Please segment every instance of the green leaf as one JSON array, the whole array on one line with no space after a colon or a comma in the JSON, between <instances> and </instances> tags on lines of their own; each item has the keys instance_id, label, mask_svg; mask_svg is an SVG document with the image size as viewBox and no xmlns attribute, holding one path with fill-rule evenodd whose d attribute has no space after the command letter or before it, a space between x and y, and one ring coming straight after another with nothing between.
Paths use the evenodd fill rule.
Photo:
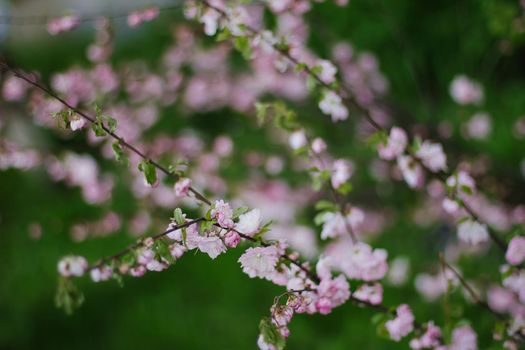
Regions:
<instances>
[{"instance_id":1,"label":"green leaf","mask_svg":"<svg viewBox=\"0 0 525 350\"><path fill-rule=\"evenodd\" d=\"M129 160L127 156L124 152L122 147L120 143L121 142L117 140L112 143L112 149L114 153L115 157L118 162L123 164L127 166L129 165Z\"/></svg>"},{"instance_id":2,"label":"green leaf","mask_svg":"<svg viewBox=\"0 0 525 350\"><path fill-rule=\"evenodd\" d=\"M249 211L249 207L243 206L241 207L235 208L233 212L233 219L237 219L240 215L242 215Z\"/></svg>"},{"instance_id":3,"label":"green leaf","mask_svg":"<svg viewBox=\"0 0 525 350\"><path fill-rule=\"evenodd\" d=\"M180 225L185 223L185 219L183 215L182 211L180 208L176 208L174 211L174 218L177 224Z\"/></svg>"},{"instance_id":4,"label":"green leaf","mask_svg":"<svg viewBox=\"0 0 525 350\"><path fill-rule=\"evenodd\" d=\"M341 194L346 195L351 192L353 188L351 183L350 182L346 182L336 189L337 192Z\"/></svg>"},{"instance_id":5,"label":"green leaf","mask_svg":"<svg viewBox=\"0 0 525 350\"><path fill-rule=\"evenodd\" d=\"M219 42L225 41L231 38L231 32L226 28L223 29L223 30L218 33L216 37L216 41Z\"/></svg>"},{"instance_id":6,"label":"green leaf","mask_svg":"<svg viewBox=\"0 0 525 350\"><path fill-rule=\"evenodd\" d=\"M251 49L250 42L248 37L240 36L239 37L235 37L234 42L233 40L234 46L242 55L244 59L248 60L250 59L252 54Z\"/></svg>"},{"instance_id":7,"label":"green leaf","mask_svg":"<svg viewBox=\"0 0 525 350\"><path fill-rule=\"evenodd\" d=\"M328 211L323 211L319 213L314 217L314 221L315 225L319 226L323 224L324 223L325 215L327 212Z\"/></svg>"},{"instance_id":8,"label":"green leaf","mask_svg":"<svg viewBox=\"0 0 525 350\"><path fill-rule=\"evenodd\" d=\"M329 210L333 211L337 210L337 205L334 203L330 201L326 200L319 200L315 205L315 209L318 210Z\"/></svg>"},{"instance_id":9,"label":"green leaf","mask_svg":"<svg viewBox=\"0 0 525 350\"><path fill-rule=\"evenodd\" d=\"M84 296L82 293L74 284L69 278L64 277L60 276L58 282L58 284L55 296L55 303L56 307L64 310L66 314L70 315L78 308L83 304L84 300Z\"/></svg>"},{"instance_id":10,"label":"green leaf","mask_svg":"<svg viewBox=\"0 0 525 350\"><path fill-rule=\"evenodd\" d=\"M373 148L377 147L380 144L386 145L388 141L388 136L386 132L384 131L376 131L378 132L374 132L371 136L370 135L366 141L367 145L368 145Z\"/></svg>"},{"instance_id":11,"label":"green leaf","mask_svg":"<svg viewBox=\"0 0 525 350\"><path fill-rule=\"evenodd\" d=\"M275 325L271 322L270 318L263 318L259 324L259 329L262 336L265 342L265 343L273 345L279 350L285 349L286 342L285 338L281 334Z\"/></svg>"},{"instance_id":12,"label":"green leaf","mask_svg":"<svg viewBox=\"0 0 525 350\"><path fill-rule=\"evenodd\" d=\"M173 264L175 261L170 251L169 246L163 239L158 239L154 242L153 249L153 250L158 258L161 258L168 262L168 263Z\"/></svg>"},{"instance_id":13,"label":"green leaf","mask_svg":"<svg viewBox=\"0 0 525 350\"><path fill-rule=\"evenodd\" d=\"M147 183L152 186L156 184L157 182L157 175L155 166L149 161L143 161L139 163L138 168L141 172L143 172Z\"/></svg>"}]
</instances>

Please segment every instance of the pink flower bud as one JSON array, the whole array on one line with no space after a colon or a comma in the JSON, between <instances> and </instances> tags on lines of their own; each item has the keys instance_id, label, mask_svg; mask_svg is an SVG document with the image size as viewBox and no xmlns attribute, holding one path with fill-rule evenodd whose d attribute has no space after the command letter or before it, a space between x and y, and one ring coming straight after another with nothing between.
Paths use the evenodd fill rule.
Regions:
<instances>
[{"instance_id":1,"label":"pink flower bud","mask_svg":"<svg viewBox=\"0 0 525 350\"><path fill-rule=\"evenodd\" d=\"M232 248L234 248L240 243L241 239L240 235L233 231L231 231L227 233L224 238L224 241L227 247Z\"/></svg>"}]
</instances>

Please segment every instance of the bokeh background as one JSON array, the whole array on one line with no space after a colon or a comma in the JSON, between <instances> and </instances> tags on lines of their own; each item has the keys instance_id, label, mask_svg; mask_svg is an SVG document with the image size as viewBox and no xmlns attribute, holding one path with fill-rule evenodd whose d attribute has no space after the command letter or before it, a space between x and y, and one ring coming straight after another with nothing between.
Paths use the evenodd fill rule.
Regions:
<instances>
[{"instance_id":1,"label":"bokeh background","mask_svg":"<svg viewBox=\"0 0 525 350\"><path fill-rule=\"evenodd\" d=\"M200 254L188 255L164 273L149 273L141 279L125 279L123 288L115 282L95 284L85 278L78 282L86 298L84 305L70 317L54 307L53 301L57 278L56 263L66 253L85 255L90 261L114 253L134 240L124 229L108 237L87 239L77 244L68 233L71 225L83 220L95 220L111 209L125 218L136 209L127 187L117 185L110 203L103 206L90 206L83 201L78 189L50 181L42 168L27 172L9 170L0 172L0 349L161 349L255 349L259 319L267 315L273 299L282 290L262 280L248 279L236 262L242 250L232 251L213 261ZM525 197L522 160L525 156L525 142L515 135L515 122L525 111L525 53L519 20L522 10L518 1L494 0L393 1L377 0L352 0L347 7L341 8L330 3L316 4L307 17L311 26L309 45L323 57L335 42L350 42L356 49L376 54L382 71L389 81L388 101L399 111L399 125L425 128L427 135L439 139L436 131L444 120L452 127L452 136L444 142L452 164L466 156L484 157L489 165L486 185L508 203L516 204ZM376 209L396 207L396 214L380 235L372 239L375 246L388 248L390 256L406 255L411 261L408 283L400 287L386 286L384 302L393 306L405 301L413 307L417 319L434 319L441 324L444 320L443 299L428 304L414 289L413 277L420 272L436 271L438 254L447 238L454 235L453 228L439 223L424 225L415 222L413 214L422 197L396 183L376 184L365 171L358 173L351 200ZM57 37L47 35L42 25L18 26L1 23L0 28L0 51L11 63L27 70L39 70L44 78L67 67L86 64L85 49L92 39L93 29L84 25L77 31ZM346 304L327 316L298 315L292 322L287 349L394 349L407 347L407 342L395 343L377 336L371 320L375 312ZM211 142L217 135L230 134L235 142L235 156L223 173L227 182L234 183L246 176L246 166L242 164L243 151L250 150L266 153L287 153L283 145L267 144L267 131L258 129L250 118L227 109L214 112L182 115L176 106L165 110L157 128L170 135L189 127L197 129L204 141ZM125 20L117 20L114 63L132 58L143 59L153 66L171 40L169 27L184 20L180 11L170 11L157 20L136 30L126 29ZM486 99L483 108L492 118L492 132L489 138L479 141L461 137L461 126L471 114L453 103L448 93L449 85L454 76L463 72L484 84ZM354 133L352 122L334 125L316 111L313 104L304 103L297 107L309 127L328 140L333 153L351 157L356 163L366 165L374 153L350 134ZM148 3L107 1L90 2L28 0L1 2L2 13L21 15L60 14L65 7L85 13L123 12ZM99 157L81 138L58 138L49 130L34 128L30 137L33 144L55 153L67 148ZM452 310L472 320L482 349L491 348L492 316L473 306L459 303ZM485 279L496 278L501 257L495 250L482 259L464 259L460 261L463 273ZM286 170L278 176L294 185L308 182L308 175ZM298 220L312 226L314 211L310 208L299 213ZM123 173L117 164L101 160L101 168ZM41 224L41 234L36 239L30 228ZM15 118L25 118L22 112L16 112ZM14 118L2 112L0 118Z\"/></svg>"}]
</instances>

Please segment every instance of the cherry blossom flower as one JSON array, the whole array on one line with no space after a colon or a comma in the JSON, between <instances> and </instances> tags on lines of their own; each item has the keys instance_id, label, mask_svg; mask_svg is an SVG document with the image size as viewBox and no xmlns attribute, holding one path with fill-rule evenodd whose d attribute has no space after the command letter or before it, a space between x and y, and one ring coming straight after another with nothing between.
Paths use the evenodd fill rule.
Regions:
<instances>
[{"instance_id":1,"label":"cherry blossom flower","mask_svg":"<svg viewBox=\"0 0 525 350\"><path fill-rule=\"evenodd\" d=\"M367 302L373 305L377 305L381 303L383 298L383 289L382 285L378 283L372 284L364 284L358 287L358 289L352 294L354 298L358 299L362 301Z\"/></svg>"},{"instance_id":2,"label":"cherry blossom flower","mask_svg":"<svg viewBox=\"0 0 525 350\"><path fill-rule=\"evenodd\" d=\"M509 242L505 257L509 264L514 265L518 265L522 263L525 259L525 237L520 236L516 236Z\"/></svg>"},{"instance_id":3,"label":"cherry blossom flower","mask_svg":"<svg viewBox=\"0 0 525 350\"><path fill-rule=\"evenodd\" d=\"M484 96L482 88L480 84L474 81L470 80L466 75L460 75L455 77L451 83L450 88L450 94L456 103L463 105L478 104L482 101Z\"/></svg>"},{"instance_id":4,"label":"cherry blossom flower","mask_svg":"<svg viewBox=\"0 0 525 350\"><path fill-rule=\"evenodd\" d=\"M348 109L343 105L341 97L332 91L328 91L323 94L323 97L319 103L319 107L323 113L332 117L332 121L335 122L342 120L346 120L348 117Z\"/></svg>"},{"instance_id":5,"label":"cherry blossom flower","mask_svg":"<svg viewBox=\"0 0 525 350\"><path fill-rule=\"evenodd\" d=\"M450 346L447 348L450 350L478 350L477 341L477 335L469 325L463 325L465 326L456 327L452 332L452 340Z\"/></svg>"},{"instance_id":6,"label":"cherry blossom flower","mask_svg":"<svg viewBox=\"0 0 525 350\"><path fill-rule=\"evenodd\" d=\"M113 274L113 269L108 266L101 266L103 267L98 267L91 269L90 273L91 279L95 282L105 281L111 278Z\"/></svg>"},{"instance_id":7,"label":"cherry blossom flower","mask_svg":"<svg viewBox=\"0 0 525 350\"><path fill-rule=\"evenodd\" d=\"M231 209L230 205L222 200L217 200L214 205L213 209L211 211L211 217L217 220L219 225L224 228L234 228L234 223L232 219L233 214L233 210Z\"/></svg>"},{"instance_id":8,"label":"cherry blossom flower","mask_svg":"<svg viewBox=\"0 0 525 350\"><path fill-rule=\"evenodd\" d=\"M226 251L226 247L220 238L216 236L210 236L208 237L200 237L198 244L198 249L202 252L208 254L211 259L215 259L217 256Z\"/></svg>"},{"instance_id":9,"label":"cherry blossom flower","mask_svg":"<svg viewBox=\"0 0 525 350\"><path fill-rule=\"evenodd\" d=\"M244 272L252 278L256 277L268 279L271 279L276 270L276 265L279 259L279 252L278 248L272 245L273 246L263 247L248 248L244 254L237 260L240 262Z\"/></svg>"},{"instance_id":10,"label":"cherry blossom flower","mask_svg":"<svg viewBox=\"0 0 525 350\"><path fill-rule=\"evenodd\" d=\"M410 156L399 156L397 159L397 164L405 180L409 187L414 188L421 186L423 181L423 170L420 164L416 161Z\"/></svg>"},{"instance_id":11,"label":"cherry blossom flower","mask_svg":"<svg viewBox=\"0 0 525 350\"><path fill-rule=\"evenodd\" d=\"M229 231L225 236L224 238L224 242L226 246L230 248L234 248L240 243L241 239L241 237L237 232L233 231Z\"/></svg>"},{"instance_id":12,"label":"cherry blossom flower","mask_svg":"<svg viewBox=\"0 0 525 350\"><path fill-rule=\"evenodd\" d=\"M331 84L336 81L337 68L329 61L327 60L318 60L317 63L316 67L319 67L320 71L318 75L321 80L325 83L327 84Z\"/></svg>"},{"instance_id":13,"label":"cherry blossom flower","mask_svg":"<svg viewBox=\"0 0 525 350\"><path fill-rule=\"evenodd\" d=\"M192 184L192 180L188 178L180 178L175 184L174 186L175 196L181 198L188 196L190 188Z\"/></svg>"},{"instance_id":14,"label":"cherry blossom flower","mask_svg":"<svg viewBox=\"0 0 525 350\"><path fill-rule=\"evenodd\" d=\"M386 321L385 326L391 338L392 339L397 342L414 330L414 317L411 310L409 306L405 304L403 304L396 308L396 317L392 320Z\"/></svg>"},{"instance_id":15,"label":"cherry blossom flower","mask_svg":"<svg viewBox=\"0 0 525 350\"><path fill-rule=\"evenodd\" d=\"M292 149L295 150L299 149L306 146L307 145L307 141L306 136L303 129L296 131L292 132L289 137L289 144Z\"/></svg>"},{"instance_id":16,"label":"cherry blossom flower","mask_svg":"<svg viewBox=\"0 0 525 350\"><path fill-rule=\"evenodd\" d=\"M248 236L252 236L258 232L260 227L261 221L261 213L259 209L254 209L239 216L239 222L235 225L236 230Z\"/></svg>"},{"instance_id":17,"label":"cherry blossom flower","mask_svg":"<svg viewBox=\"0 0 525 350\"><path fill-rule=\"evenodd\" d=\"M59 261L58 266L58 270L59 274L65 277L72 277L70 276L80 277L84 275L87 270L88 266L88 262L84 257L80 256L66 256Z\"/></svg>"},{"instance_id":18,"label":"cherry blossom flower","mask_svg":"<svg viewBox=\"0 0 525 350\"><path fill-rule=\"evenodd\" d=\"M312 141L312 151L317 154L320 154L327 150L327 146L323 139L322 139L318 137Z\"/></svg>"},{"instance_id":19,"label":"cherry blossom flower","mask_svg":"<svg viewBox=\"0 0 525 350\"><path fill-rule=\"evenodd\" d=\"M131 12L128 16L127 18L127 22L129 26L133 28L137 27L143 23L155 19L159 14L159 8L155 7L150 7L140 10Z\"/></svg>"},{"instance_id":20,"label":"cherry blossom flower","mask_svg":"<svg viewBox=\"0 0 525 350\"><path fill-rule=\"evenodd\" d=\"M73 15L68 15L50 20L47 24L47 30L51 35L55 35L75 29L80 23L80 17Z\"/></svg>"},{"instance_id":21,"label":"cherry blossom flower","mask_svg":"<svg viewBox=\"0 0 525 350\"><path fill-rule=\"evenodd\" d=\"M339 160L335 160L332 166L331 181L332 186L336 189L340 188L341 186L349 180L352 175L353 171L353 164L347 160L341 159L337 159Z\"/></svg>"},{"instance_id":22,"label":"cherry blossom flower","mask_svg":"<svg viewBox=\"0 0 525 350\"><path fill-rule=\"evenodd\" d=\"M75 131L83 128L84 127L86 123L85 119L77 116L70 120L70 127L72 131Z\"/></svg>"},{"instance_id":23,"label":"cherry blossom flower","mask_svg":"<svg viewBox=\"0 0 525 350\"><path fill-rule=\"evenodd\" d=\"M427 168L434 172L437 172L441 170L446 170L446 157L443 151L442 145L438 143L433 143L425 139L416 153L416 155L423 163Z\"/></svg>"},{"instance_id":24,"label":"cherry blossom flower","mask_svg":"<svg viewBox=\"0 0 525 350\"><path fill-rule=\"evenodd\" d=\"M440 344L441 331L439 327L435 326L432 321L426 324L426 332L419 338L413 338L409 344L412 349L417 350L427 348L434 348Z\"/></svg>"},{"instance_id":25,"label":"cherry blossom flower","mask_svg":"<svg viewBox=\"0 0 525 350\"><path fill-rule=\"evenodd\" d=\"M468 219L459 224L458 227L457 232L459 239L467 243L474 245L485 242L489 239L489 234L486 225L474 220Z\"/></svg>"},{"instance_id":26,"label":"cherry blossom flower","mask_svg":"<svg viewBox=\"0 0 525 350\"><path fill-rule=\"evenodd\" d=\"M465 171L462 170L447 178L446 185L450 188L455 190L460 193L464 193L466 188L470 193L474 193L476 191L476 187L474 179Z\"/></svg>"},{"instance_id":27,"label":"cherry blossom flower","mask_svg":"<svg viewBox=\"0 0 525 350\"><path fill-rule=\"evenodd\" d=\"M408 143L408 139L406 134L404 130L400 128L396 127L392 127L386 145L380 142L377 147L380 158L387 160L392 160L404 153L406 147Z\"/></svg>"},{"instance_id":28,"label":"cherry blossom flower","mask_svg":"<svg viewBox=\"0 0 525 350\"><path fill-rule=\"evenodd\" d=\"M326 314L330 313L332 309L336 307L345 303L349 299L350 295L349 286L348 282L344 276L340 275L334 279L328 279L326 278L322 280L317 288L317 293L319 298L315 304L318 312L322 314Z\"/></svg>"}]
</instances>

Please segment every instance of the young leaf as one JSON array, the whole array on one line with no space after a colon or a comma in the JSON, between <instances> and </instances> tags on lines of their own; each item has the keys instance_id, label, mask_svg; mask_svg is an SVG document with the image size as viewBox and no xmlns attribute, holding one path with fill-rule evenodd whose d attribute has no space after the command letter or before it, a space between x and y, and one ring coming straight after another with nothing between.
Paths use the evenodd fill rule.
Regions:
<instances>
[{"instance_id":1,"label":"young leaf","mask_svg":"<svg viewBox=\"0 0 525 350\"><path fill-rule=\"evenodd\" d=\"M269 318L264 318L260 321L259 328L260 332L263 338L265 343L275 346L276 349L280 350L284 349L286 343L285 339L274 324L273 324Z\"/></svg>"},{"instance_id":2,"label":"young leaf","mask_svg":"<svg viewBox=\"0 0 525 350\"><path fill-rule=\"evenodd\" d=\"M129 160L127 156L124 152L122 147L119 141L117 140L112 143L112 147L115 157L118 162L123 164L127 166L128 164L129 166Z\"/></svg>"},{"instance_id":3,"label":"young leaf","mask_svg":"<svg viewBox=\"0 0 525 350\"><path fill-rule=\"evenodd\" d=\"M59 277L57 289L55 296L55 303L56 307L64 310L66 314L70 315L78 308L83 304L84 300L84 296L81 291L77 288L69 278Z\"/></svg>"},{"instance_id":4,"label":"young leaf","mask_svg":"<svg viewBox=\"0 0 525 350\"><path fill-rule=\"evenodd\" d=\"M147 183L151 186L154 186L157 182L157 175L155 166L150 162L148 161L143 161L139 163L138 168L140 171L144 173L145 179Z\"/></svg>"}]
</instances>

